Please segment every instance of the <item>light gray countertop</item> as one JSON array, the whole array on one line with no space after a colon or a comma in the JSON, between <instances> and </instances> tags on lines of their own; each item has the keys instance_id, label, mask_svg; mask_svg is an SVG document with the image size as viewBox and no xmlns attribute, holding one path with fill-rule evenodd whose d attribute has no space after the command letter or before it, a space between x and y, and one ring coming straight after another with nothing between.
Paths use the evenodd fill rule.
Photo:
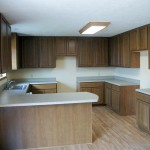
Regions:
<instances>
[{"instance_id":1,"label":"light gray countertop","mask_svg":"<svg viewBox=\"0 0 150 150\"><path fill-rule=\"evenodd\" d=\"M97 102L98 100L98 96L95 94L94 94L87 92L81 92L63 93L44 94L32 94L26 93L28 89L30 84L46 84L57 83L56 79L54 78L52 79L33 79L35 80L29 79L19 79L15 80L14 86L17 85L23 85L25 88L21 90L4 90L0 92L0 107L8 107L25 106L29 106L46 105L50 105L63 104L67 104L84 103L88 103Z\"/></svg>"},{"instance_id":2,"label":"light gray countertop","mask_svg":"<svg viewBox=\"0 0 150 150\"><path fill-rule=\"evenodd\" d=\"M139 85L140 83L140 81L138 80L127 78L115 76L100 76L96 77L77 77L77 82L105 82L120 86L124 86Z\"/></svg>"},{"instance_id":3,"label":"light gray countertop","mask_svg":"<svg viewBox=\"0 0 150 150\"><path fill-rule=\"evenodd\" d=\"M147 95L150 95L150 88L146 88L148 89L136 89L136 91Z\"/></svg>"},{"instance_id":4,"label":"light gray countertop","mask_svg":"<svg viewBox=\"0 0 150 150\"><path fill-rule=\"evenodd\" d=\"M0 95L0 107L5 107L22 106L30 106L47 105L65 104L86 103L97 102L98 100L98 96L95 94L94 94L87 92L81 92L63 93L45 94L41 94L25 95L24 93L20 93L20 91L16 90L11 91L13 90L8 91L4 90Z\"/></svg>"}]
</instances>

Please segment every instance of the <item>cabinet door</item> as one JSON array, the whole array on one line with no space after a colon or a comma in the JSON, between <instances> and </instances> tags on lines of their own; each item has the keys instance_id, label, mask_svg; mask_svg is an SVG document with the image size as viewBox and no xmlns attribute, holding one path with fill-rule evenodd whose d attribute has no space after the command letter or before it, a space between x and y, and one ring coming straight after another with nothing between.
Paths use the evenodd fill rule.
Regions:
<instances>
[{"instance_id":1,"label":"cabinet door","mask_svg":"<svg viewBox=\"0 0 150 150\"><path fill-rule=\"evenodd\" d=\"M44 94L45 93L44 90L31 90L32 94Z\"/></svg>"},{"instance_id":2,"label":"cabinet door","mask_svg":"<svg viewBox=\"0 0 150 150\"><path fill-rule=\"evenodd\" d=\"M130 51L137 51L138 49L138 29L133 29L135 30L131 30L130 33Z\"/></svg>"},{"instance_id":3,"label":"cabinet door","mask_svg":"<svg viewBox=\"0 0 150 150\"><path fill-rule=\"evenodd\" d=\"M113 66L120 66L120 56L119 41L119 36L115 36L111 38L110 43L110 47L109 45L110 51L110 56L109 54L110 58L109 57L110 60L110 65Z\"/></svg>"},{"instance_id":4,"label":"cabinet door","mask_svg":"<svg viewBox=\"0 0 150 150\"><path fill-rule=\"evenodd\" d=\"M71 37L73 38L69 38L65 39L67 40L67 56L76 56L77 50L77 43L76 38L75 38Z\"/></svg>"},{"instance_id":5,"label":"cabinet door","mask_svg":"<svg viewBox=\"0 0 150 150\"><path fill-rule=\"evenodd\" d=\"M47 90L44 90L45 95L47 92L47 94L50 93L57 93L57 90L55 89L51 89Z\"/></svg>"},{"instance_id":6,"label":"cabinet door","mask_svg":"<svg viewBox=\"0 0 150 150\"><path fill-rule=\"evenodd\" d=\"M137 49L142 50L147 50L148 48L148 42L147 44L148 40L147 42L148 38L148 26L146 25L147 26L140 27L139 30L139 43L138 41L139 45L139 48Z\"/></svg>"},{"instance_id":7,"label":"cabinet door","mask_svg":"<svg viewBox=\"0 0 150 150\"><path fill-rule=\"evenodd\" d=\"M0 41L1 45L1 73L5 73L11 70L12 66L11 68L11 38L10 40L11 36L11 29L10 27L5 20L6 19L1 18L1 43Z\"/></svg>"},{"instance_id":8,"label":"cabinet door","mask_svg":"<svg viewBox=\"0 0 150 150\"><path fill-rule=\"evenodd\" d=\"M52 67L56 67L56 58L54 48L54 40L53 38L45 37L40 37L39 42L40 40L40 54L39 58L40 64L40 68L44 68L49 67L47 68Z\"/></svg>"},{"instance_id":9,"label":"cabinet door","mask_svg":"<svg viewBox=\"0 0 150 150\"><path fill-rule=\"evenodd\" d=\"M130 67L130 56L129 41L129 32L125 32L127 33L123 33L122 37L123 35L123 43L122 52L121 56L123 57L121 57L122 61L122 65L124 66L121 67Z\"/></svg>"},{"instance_id":10,"label":"cabinet door","mask_svg":"<svg viewBox=\"0 0 150 150\"><path fill-rule=\"evenodd\" d=\"M90 38L80 38L78 39L77 54L77 61L78 67L93 67L94 65L94 54L92 46L92 39Z\"/></svg>"},{"instance_id":11,"label":"cabinet door","mask_svg":"<svg viewBox=\"0 0 150 150\"><path fill-rule=\"evenodd\" d=\"M112 109L116 112L118 113L119 112L120 104L120 92L112 90L111 97L112 95Z\"/></svg>"},{"instance_id":12,"label":"cabinet door","mask_svg":"<svg viewBox=\"0 0 150 150\"><path fill-rule=\"evenodd\" d=\"M94 103L96 104L96 103L100 104L104 104L105 103L104 100L104 88L102 87L98 87L100 88L92 88L92 93L93 93L99 96L99 98L98 102Z\"/></svg>"},{"instance_id":13,"label":"cabinet door","mask_svg":"<svg viewBox=\"0 0 150 150\"><path fill-rule=\"evenodd\" d=\"M95 59L94 66L100 67L104 66L108 66L108 39L106 38L94 38L92 42L92 47L94 51L95 57L94 55Z\"/></svg>"},{"instance_id":14,"label":"cabinet door","mask_svg":"<svg viewBox=\"0 0 150 150\"><path fill-rule=\"evenodd\" d=\"M39 65L39 41L37 37L23 37L22 40L22 68L37 68Z\"/></svg>"},{"instance_id":15,"label":"cabinet door","mask_svg":"<svg viewBox=\"0 0 150 150\"><path fill-rule=\"evenodd\" d=\"M111 88L109 88L105 87L105 102L107 106L111 107L112 103L111 105Z\"/></svg>"},{"instance_id":16,"label":"cabinet door","mask_svg":"<svg viewBox=\"0 0 150 150\"><path fill-rule=\"evenodd\" d=\"M66 38L62 37L56 37L55 40L55 45L56 55L59 56L66 56L66 51L67 47L66 42Z\"/></svg>"},{"instance_id":17,"label":"cabinet door","mask_svg":"<svg viewBox=\"0 0 150 150\"><path fill-rule=\"evenodd\" d=\"M149 131L150 131L150 104L147 103L140 100L137 100L137 120L138 126L144 130Z\"/></svg>"},{"instance_id":18,"label":"cabinet door","mask_svg":"<svg viewBox=\"0 0 150 150\"><path fill-rule=\"evenodd\" d=\"M92 88L88 87L90 88L86 87L84 88L80 88L80 91L83 92L88 92L92 93Z\"/></svg>"}]
</instances>

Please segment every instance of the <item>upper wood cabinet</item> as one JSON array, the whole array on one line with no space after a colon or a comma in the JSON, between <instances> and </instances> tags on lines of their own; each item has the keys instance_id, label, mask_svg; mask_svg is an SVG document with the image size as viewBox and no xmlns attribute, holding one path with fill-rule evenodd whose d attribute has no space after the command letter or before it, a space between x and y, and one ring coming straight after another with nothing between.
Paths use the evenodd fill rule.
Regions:
<instances>
[{"instance_id":1,"label":"upper wood cabinet","mask_svg":"<svg viewBox=\"0 0 150 150\"><path fill-rule=\"evenodd\" d=\"M75 56L76 54L76 38L74 37L55 37L55 45L56 55L59 56Z\"/></svg>"},{"instance_id":2,"label":"upper wood cabinet","mask_svg":"<svg viewBox=\"0 0 150 150\"><path fill-rule=\"evenodd\" d=\"M140 27L136 29L131 30L130 33L130 49L131 51L135 51L148 50L148 25L147 25Z\"/></svg>"},{"instance_id":3,"label":"upper wood cabinet","mask_svg":"<svg viewBox=\"0 0 150 150\"><path fill-rule=\"evenodd\" d=\"M77 54L77 66L80 67L90 67L94 66L94 52L93 52L94 50L92 48L92 39L90 38L78 38Z\"/></svg>"},{"instance_id":4,"label":"upper wood cabinet","mask_svg":"<svg viewBox=\"0 0 150 150\"><path fill-rule=\"evenodd\" d=\"M134 29L130 31L130 51L137 51L138 49L138 29Z\"/></svg>"},{"instance_id":5,"label":"upper wood cabinet","mask_svg":"<svg viewBox=\"0 0 150 150\"><path fill-rule=\"evenodd\" d=\"M74 37L67 37L66 41L67 45L67 49L66 54L68 56L76 56L77 52L77 39Z\"/></svg>"},{"instance_id":6,"label":"upper wood cabinet","mask_svg":"<svg viewBox=\"0 0 150 150\"><path fill-rule=\"evenodd\" d=\"M66 54L66 47L67 47L66 43L66 39L63 37L56 37L55 40L55 47L56 55L59 56L65 56Z\"/></svg>"},{"instance_id":7,"label":"upper wood cabinet","mask_svg":"<svg viewBox=\"0 0 150 150\"><path fill-rule=\"evenodd\" d=\"M129 32L125 32L127 33L123 33L122 36L123 41L122 42L122 46L121 61L121 66L124 67L130 67L130 56L129 41Z\"/></svg>"},{"instance_id":8,"label":"upper wood cabinet","mask_svg":"<svg viewBox=\"0 0 150 150\"><path fill-rule=\"evenodd\" d=\"M22 68L38 68L39 64L39 42L38 37L22 37Z\"/></svg>"},{"instance_id":9,"label":"upper wood cabinet","mask_svg":"<svg viewBox=\"0 0 150 150\"><path fill-rule=\"evenodd\" d=\"M4 73L8 72L12 70L11 59L11 28L9 24L5 18L0 14L0 46L1 44L0 51L0 58L1 56L0 65L0 73Z\"/></svg>"},{"instance_id":10,"label":"upper wood cabinet","mask_svg":"<svg viewBox=\"0 0 150 150\"><path fill-rule=\"evenodd\" d=\"M141 50L148 50L148 26L146 25L144 26L143 26L138 29L139 31L139 37L138 42L139 40L139 45L138 49Z\"/></svg>"},{"instance_id":11,"label":"upper wood cabinet","mask_svg":"<svg viewBox=\"0 0 150 150\"><path fill-rule=\"evenodd\" d=\"M40 49L39 56L39 67L42 68L56 67L56 55L54 49L54 38L48 37L41 37L39 38L40 46L39 51Z\"/></svg>"},{"instance_id":12,"label":"upper wood cabinet","mask_svg":"<svg viewBox=\"0 0 150 150\"><path fill-rule=\"evenodd\" d=\"M92 47L94 51L93 51L95 56L94 57L95 59L94 66L99 66L97 67L104 66L108 66L108 39L106 38L93 38L92 43Z\"/></svg>"},{"instance_id":13,"label":"upper wood cabinet","mask_svg":"<svg viewBox=\"0 0 150 150\"><path fill-rule=\"evenodd\" d=\"M116 36L112 37L109 41L109 51L110 55L109 53L110 65L112 66L116 66L117 67L118 66L119 68L120 64L120 54L119 41L119 39L120 41L119 36Z\"/></svg>"},{"instance_id":14,"label":"upper wood cabinet","mask_svg":"<svg viewBox=\"0 0 150 150\"><path fill-rule=\"evenodd\" d=\"M52 68L56 66L56 57L55 52L53 46L54 48L54 40L53 38L45 37L22 37L21 43L22 51L22 68Z\"/></svg>"},{"instance_id":15,"label":"upper wood cabinet","mask_svg":"<svg viewBox=\"0 0 150 150\"><path fill-rule=\"evenodd\" d=\"M110 37L109 44L109 54L110 64L111 66L120 67L137 68L139 68L140 64L140 54L135 52L130 51L130 36L129 32L125 32L125 33L120 34L111 38Z\"/></svg>"},{"instance_id":16,"label":"upper wood cabinet","mask_svg":"<svg viewBox=\"0 0 150 150\"><path fill-rule=\"evenodd\" d=\"M77 66L80 67L96 67L107 66L108 64L108 42L106 38L78 38L77 45L78 43L77 50Z\"/></svg>"}]
</instances>

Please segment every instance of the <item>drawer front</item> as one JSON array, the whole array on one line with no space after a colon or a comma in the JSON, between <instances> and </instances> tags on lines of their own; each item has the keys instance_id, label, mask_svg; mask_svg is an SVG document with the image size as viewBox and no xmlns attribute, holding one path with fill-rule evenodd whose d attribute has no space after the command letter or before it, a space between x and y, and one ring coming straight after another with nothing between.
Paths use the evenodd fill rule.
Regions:
<instances>
[{"instance_id":1,"label":"drawer front","mask_svg":"<svg viewBox=\"0 0 150 150\"><path fill-rule=\"evenodd\" d=\"M105 83L105 87L110 88L111 88L112 85L109 83Z\"/></svg>"},{"instance_id":2,"label":"drawer front","mask_svg":"<svg viewBox=\"0 0 150 150\"><path fill-rule=\"evenodd\" d=\"M150 96L139 92L136 92L136 98L141 100L142 101L146 102L150 104Z\"/></svg>"},{"instance_id":3,"label":"drawer front","mask_svg":"<svg viewBox=\"0 0 150 150\"><path fill-rule=\"evenodd\" d=\"M80 85L81 89L83 87L100 87L104 86L104 82L81 82Z\"/></svg>"},{"instance_id":4,"label":"drawer front","mask_svg":"<svg viewBox=\"0 0 150 150\"><path fill-rule=\"evenodd\" d=\"M120 91L120 87L115 85L112 85L112 89L116 91Z\"/></svg>"},{"instance_id":5,"label":"drawer front","mask_svg":"<svg viewBox=\"0 0 150 150\"><path fill-rule=\"evenodd\" d=\"M33 84L32 83L31 88L32 90L36 89L34 90L39 89L54 89L58 86L55 84Z\"/></svg>"}]
</instances>

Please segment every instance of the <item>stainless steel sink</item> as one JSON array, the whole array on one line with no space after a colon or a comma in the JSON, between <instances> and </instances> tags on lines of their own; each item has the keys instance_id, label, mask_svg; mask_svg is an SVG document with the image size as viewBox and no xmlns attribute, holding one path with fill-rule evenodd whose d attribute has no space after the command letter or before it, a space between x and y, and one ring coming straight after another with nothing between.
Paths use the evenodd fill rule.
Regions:
<instances>
[{"instance_id":1,"label":"stainless steel sink","mask_svg":"<svg viewBox=\"0 0 150 150\"><path fill-rule=\"evenodd\" d=\"M5 90L25 90L27 86L28 85L15 85L13 86L12 86Z\"/></svg>"}]
</instances>

